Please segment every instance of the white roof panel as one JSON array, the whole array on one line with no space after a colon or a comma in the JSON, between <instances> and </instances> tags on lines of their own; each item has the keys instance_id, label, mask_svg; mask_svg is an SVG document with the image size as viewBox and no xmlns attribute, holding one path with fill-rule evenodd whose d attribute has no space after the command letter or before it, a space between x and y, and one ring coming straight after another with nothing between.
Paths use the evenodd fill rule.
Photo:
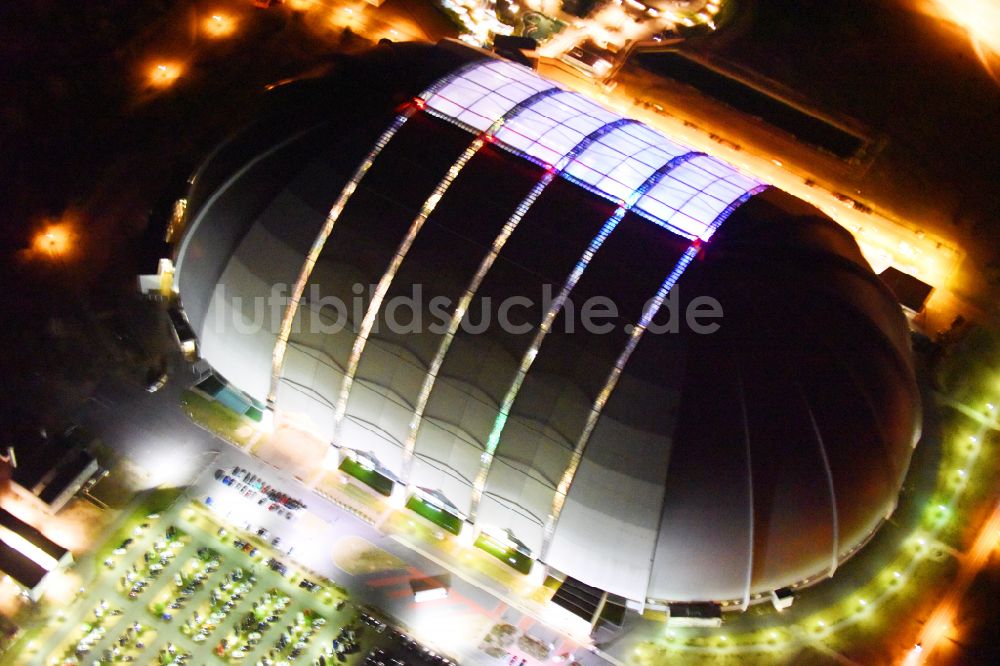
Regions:
<instances>
[{"instance_id":1,"label":"white roof panel","mask_svg":"<svg viewBox=\"0 0 1000 666\"><path fill-rule=\"evenodd\" d=\"M673 169L636 203L639 212L653 219L662 221L675 228L690 235L702 236L717 217L733 202L758 185L758 182L739 173L732 167L709 156L697 156Z\"/></svg>"},{"instance_id":2,"label":"white roof panel","mask_svg":"<svg viewBox=\"0 0 1000 666\"><path fill-rule=\"evenodd\" d=\"M536 92L554 87L553 83L535 76L524 76L524 68L505 61L488 61L477 67L465 71L460 75L450 80L438 90L431 93L425 101L430 108L480 131L485 130L505 113Z\"/></svg>"},{"instance_id":3,"label":"white roof panel","mask_svg":"<svg viewBox=\"0 0 1000 666\"><path fill-rule=\"evenodd\" d=\"M508 121L496 134L497 140L546 163L553 163L566 154L585 137L599 128L620 118L589 100L573 93L562 92L543 99Z\"/></svg>"},{"instance_id":4,"label":"white roof panel","mask_svg":"<svg viewBox=\"0 0 1000 666\"><path fill-rule=\"evenodd\" d=\"M701 236L728 206L760 183L723 162L700 154L675 166L634 203L636 212L689 236ZM672 159L690 153L690 149L671 140L645 124L623 124L599 137L565 167L563 174L592 188L612 201L628 201L645 182ZM555 165L586 137L622 117L581 95L565 90L537 99L510 118L494 133L500 146L542 163ZM537 93L555 86L526 68L506 61L488 60L464 70L428 95L427 105L436 112L475 130L483 132L517 105Z\"/></svg>"}]
</instances>

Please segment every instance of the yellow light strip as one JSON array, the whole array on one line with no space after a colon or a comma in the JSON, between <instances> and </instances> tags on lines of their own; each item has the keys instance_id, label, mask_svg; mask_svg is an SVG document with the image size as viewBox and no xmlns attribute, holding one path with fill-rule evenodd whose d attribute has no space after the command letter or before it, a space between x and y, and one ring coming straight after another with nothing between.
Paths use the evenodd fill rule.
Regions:
<instances>
[{"instance_id":1,"label":"yellow light strip","mask_svg":"<svg viewBox=\"0 0 1000 666\"><path fill-rule=\"evenodd\" d=\"M283 315L272 356L272 372L267 401L272 407L275 403L288 342L300 301L315 265L336 223L349 200L380 153L400 128L419 109L411 107L397 117L387 130L383 132L372 149L356 170L341 192L335 204L328 213L323 227L314 241L302 267Z\"/></svg>"},{"instance_id":2,"label":"yellow light strip","mask_svg":"<svg viewBox=\"0 0 1000 666\"><path fill-rule=\"evenodd\" d=\"M477 137L469 145L447 172L421 207L419 214L415 217L375 290L355 339L335 409L334 420L334 443L338 444L340 429L346 412L348 400L362 355L385 297L401 265L420 230L454 180L472 157L478 152L485 142L484 137Z\"/></svg>"},{"instance_id":3,"label":"yellow light strip","mask_svg":"<svg viewBox=\"0 0 1000 666\"><path fill-rule=\"evenodd\" d=\"M629 119L618 119L600 127L583 138L554 165L548 166L545 173L516 207L492 245L490 253L484 258L456 308L449 326L429 369L420 392L403 449L402 482L408 483L412 468L412 464L419 428L439 371L452 342L474 296L508 239L543 192L567 167L581 156L588 148L607 134L621 127L636 122Z\"/></svg>"},{"instance_id":4,"label":"yellow light strip","mask_svg":"<svg viewBox=\"0 0 1000 666\"><path fill-rule=\"evenodd\" d=\"M390 265L377 286L354 343L336 406L334 420L334 443L339 445L339 432L346 412L349 396L361 357L385 296L400 266L421 228L463 168L487 141L494 142L495 133L509 120L534 104L563 91L558 87L550 87L536 92L520 101L494 120L488 128L472 142L451 167L426 200L399 247Z\"/></svg>"},{"instance_id":5,"label":"yellow light strip","mask_svg":"<svg viewBox=\"0 0 1000 666\"><path fill-rule=\"evenodd\" d=\"M403 451L402 480L408 482L410 475L418 431L433 387L446 355L476 292L512 233L540 195L556 176L555 171L550 171L532 189L515 210L514 214L507 220L499 235L495 238L490 251L482 261L478 269L460 300L449 323L449 327L425 376L409 428Z\"/></svg>"},{"instance_id":6,"label":"yellow light strip","mask_svg":"<svg viewBox=\"0 0 1000 666\"><path fill-rule=\"evenodd\" d=\"M269 406L273 408L275 404L287 346L301 298L316 263L332 231L344 208L375 160L389 142L407 121L426 107L425 100L453 80L460 77L467 71L479 66L480 61L473 61L457 69L449 75L439 80L411 102L379 137L372 149L355 171L351 179L344 187L334 205L329 212L323 227L312 245L297 279L287 306L284 312L272 355L272 375L267 400Z\"/></svg>"},{"instance_id":7,"label":"yellow light strip","mask_svg":"<svg viewBox=\"0 0 1000 666\"><path fill-rule=\"evenodd\" d=\"M633 328L626 344L615 363L602 389L595 400L582 433L575 446L568 464L557 486L543 534L542 554L545 555L567 495L580 463L585 449L607 402L616 387L624 368L652 320L658 313L665 299L681 275L697 254L700 248L700 244L692 244L685 252L674 269L648 304L639 321Z\"/></svg>"}]
</instances>

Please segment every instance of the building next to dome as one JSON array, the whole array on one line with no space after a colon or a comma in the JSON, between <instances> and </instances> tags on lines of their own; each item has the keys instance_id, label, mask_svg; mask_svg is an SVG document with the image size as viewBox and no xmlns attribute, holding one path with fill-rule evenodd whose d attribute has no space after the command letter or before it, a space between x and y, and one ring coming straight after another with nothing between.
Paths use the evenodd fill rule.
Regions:
<instances>
[{"instance_id":1,"label":"building next to dome","mask_svg":"<svg viewBox=\"0 0 1000 666\"><path fill-rule=\"evenodd\" d=\"M242 411L269 408L301 417L345 459L377 474L379 491L410 496L409 507L431 506L453 518L452 530L508 534L520 551L562 576L642 604L709 601L744 606L776 589L826 579L892 514L918 432L919 405L905 319L891 294L870 270L849 233L807 204L515 64L454 44L386 45L337 68L330 76L284 86L271 112L216 150L197 173L188 197L185 233L177 251L175 286L221 401ZM615 305L617 322L599 331L572 324L593 298ZM712 297L723 312L706 333L667 318L702 306ZM422 290L407 331L392 325L394 299L412 294ZM260 302L277 293L279 306L262 316Z\"/></svg>"}]
</instances>

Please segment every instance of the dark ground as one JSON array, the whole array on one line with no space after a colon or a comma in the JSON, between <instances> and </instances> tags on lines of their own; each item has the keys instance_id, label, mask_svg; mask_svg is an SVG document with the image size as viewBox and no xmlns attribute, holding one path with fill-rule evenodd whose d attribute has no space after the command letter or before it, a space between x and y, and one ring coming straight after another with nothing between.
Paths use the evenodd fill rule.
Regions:
<instances>
[{"instance_id":1,"label":"dark ground","mask_svg":"<svg viewBox=\"0 0 1000 666\"><path fill-rule=\"evenodd\" d=\"M208 41L195 29L210 3L199 1L127 0L70 3L40 0L29 3L5 3L0 14L0 97L0 262L0 398L3 417L22 418L26 412L43 422L58 421L64 402L81 402L102 373L120 371L144 377L144 364L157 363L157 337L145 334L153 309L136 298L135 275L153 271L172 201L183 194L187 177L212 146L247 121L259 102L266 84L336 60L338 53L365 46L363 40L348 34L317 35L296 15L286 11L262 12L240 2L241 30L228 40ZM73 227L72 250L59 258L30 250L31 237L49 221L68 221ZM158 58L187 60L185 73L171 88L161 91L150 87L145 76Z\"/></svg>"}]
</instances>

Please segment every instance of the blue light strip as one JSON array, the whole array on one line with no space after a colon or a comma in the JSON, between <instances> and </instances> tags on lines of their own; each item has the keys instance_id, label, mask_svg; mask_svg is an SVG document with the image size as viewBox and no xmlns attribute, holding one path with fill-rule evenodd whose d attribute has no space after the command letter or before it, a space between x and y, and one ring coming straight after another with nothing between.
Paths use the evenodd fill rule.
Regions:
<instances>
[{"instance_id":1,"label":"blue light strip","mask_svg":"<svg viewBox=\"0 0 1000 666\"><path fill-rule=\"evenodd\" d=\"M549 515L543 532L542 559L546 555L567 495L577 472L586 447L604 409L614 390L626 365L648 327L661 308L665 299L702 248L737 207L769 186L763 185L747 192L727 206L695 241L687 248L647 305L611 371L602 389L595 400L582 433L575 446L569 462L556 489Z\"/></svg>"},{"instance_id":2,"label":"blue light strip","mask_svg":"<svg viewBox=\"0 0 1000 666\"><path fill-rule=\"evenodd\" d=\"M481 457L480 469L474 482L469 517L474 520L480 503L494 455L514 402L530 368L533 363L546 336L568 297L596 253L624 217L642 196L673 169L689 160L705 154L698 152L690 152L671 159L652 174L622 202L591 242L579 260L546 314L530 346L522 359L517 373L504 398Z\"/></svg>"},{"instance_id":3,"label":"blue light strip","mask_svg":"<svg viewBox=\"0 0 1000 666\"><path fill-rule=\"evenodd\" d=\"M709 241L714 234L730 215L741 205L754 196L772 187L767 184L761 184L746 192L728 205L713 221L706 229L701 236L702 241Z\"/></svg>"},{"instance_id":4,"label":"blue light strip","mask_svg":"<svg viewBox=\"0 0 1000 666\"><path fill-rule=\"evenodd\" d=\"M566 180L600 198L615 203L620 203L620 200L603 190L583 180L560 169L557 175ZM680 229L674 225L645 211L639 207L631 208L632 212L678 236L691 240L696 239L697 235ZM493 143L498 147L514 155L544 168L551 168L551 165L538 158L510 145L497 137ZM472 133L478 132L475 128L453 117L433 109L429 108L425 112L432 115ZM640 122L632 119L622 119L635 123Z\"/></svg>"}]
</instances>

